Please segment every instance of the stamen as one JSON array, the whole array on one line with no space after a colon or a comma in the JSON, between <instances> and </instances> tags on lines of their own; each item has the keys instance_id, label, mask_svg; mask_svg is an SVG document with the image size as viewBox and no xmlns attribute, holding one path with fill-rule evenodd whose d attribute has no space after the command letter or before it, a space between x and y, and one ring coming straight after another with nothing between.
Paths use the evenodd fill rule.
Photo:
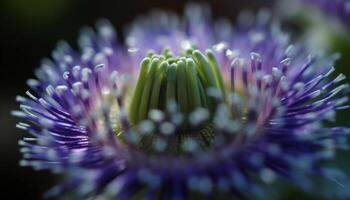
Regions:
<instances>
[{"instance_id":1,"label":"stamen","mask_svg":"<svg viewBox=\"0 0 350 200\"><path fill-rule=\"evenodd\" d=\"M169 49L165 49L161 55L150 53L141 63L140 72L129 109L129 119L132 126L137 126L149 118L151 120L155 110L164 113L164 119L161 121L153 121L157 125L156 130L151 135L149 139L145 138L141 139L146 142L143 146L147 148L145 144L158 141L158 145L155 144L160 151L168 151L170 148L160 145L159 141L174 143L173 140L183 140L187 138L197 137L201 137L200 129L207 126L208 121L213 115L216 105L215 99L224 99L226 90L222 76L217 62L214 53L209 50L206 51L206 56L197 50L190 49L185 52L182 57L174 57L172 53ZM200 108L203 113L207 113L203 119L197 119L198 122L193 122L193 118L191 114ZM211 139L204 136L205 144L210 144ZM169 110L168 107L175 104L176 109ZM211 96L208 91L216 91L214 96ZM157 130L163 133L162 135L156 134ZM170 149L176 149L181 150L180 146ZM191 123L197 123L196 127ZM175 133L176 137L172 137L173 133ZM175 118L180 120L173 121ZM181 116L180 118L174 116Z\"/></svg>"},{"instance_id":2,"label":"stamen","mask_svg":"<svg viewBox=\"0 0 350 200\"><path fill-rule=\"evenodd\" d=\"M137 119L141 120L145 119L147 117L149 105L150 96L152 91L152 85L154 81L155 77L155 74L159 64L160 60L156 58L152 60L150 66L148 73L145 79L145 84L143 89L142 94L140 105L139 118Z\"/></svg>"},{"instance_id":3,"label":"stamen","mask_svg":"<svg viewBox=\"0 0 350 200\"><path fill-rule=\"evenodd\" d=\"M132 99L130 107L129 116L131 122L134 123L139 120L137 115L138 111L141 101L142 92L147 74L149 66L150 60L149 58L145 58L141 63L141 69L139 75L138 82L137 82L134 94L134 96Z\"/></svg>"}]
</instances>

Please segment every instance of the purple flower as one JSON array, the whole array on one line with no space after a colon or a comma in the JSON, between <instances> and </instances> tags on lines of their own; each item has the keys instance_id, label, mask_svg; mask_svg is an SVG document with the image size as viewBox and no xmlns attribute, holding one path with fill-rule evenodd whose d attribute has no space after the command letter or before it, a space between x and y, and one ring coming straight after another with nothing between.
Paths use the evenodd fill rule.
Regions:
<instances>
[{"instance_id":1,"label":"purple flower","mask_svg":"<svg viewBox=\"0 0 350 200\"><path fill-rule=\"evenodd\" d=\"M302 43L291 46L287 35L279 30L278 24L268 25L269 20L267 12L261 12L256 19L243 15L239 24L234 31L229 22L211 22L208 9L190 5L184 20L165 12L156 13L150 17L140 19L131 26L126 34L126 47L119 43L112 27L106 20L97 24L97 32L85 28L79 40L81 51L72 50L66 43L61 43L53 53L53 60L45 60L36 74L38 79L28 81L31 90L26 97L19 96L20 110L13 113L25 120L16 126L30 133L31 137L23 138L20 142L23 159L20 163L24 166L31 166L35 169L47 169L64 174L67 180L49 192L48 196L71 193L78 198L101 197L124 199L181 199L225 197L249 198L254 197L265 198L266 192L261 186L274 182L276 178L288 180L304 189L310 187L309 176L320 176L333 179L335 174L321 165L333 156L335 150L346 147L344 140L349 129L342 127L325 127L322 122L335 120L336 110L349 108L345 104L349 99L344 95L349 85L342 83L345 77L341 74L333 78L333 57L310 56Z\"/></svg>"}]
</instances>

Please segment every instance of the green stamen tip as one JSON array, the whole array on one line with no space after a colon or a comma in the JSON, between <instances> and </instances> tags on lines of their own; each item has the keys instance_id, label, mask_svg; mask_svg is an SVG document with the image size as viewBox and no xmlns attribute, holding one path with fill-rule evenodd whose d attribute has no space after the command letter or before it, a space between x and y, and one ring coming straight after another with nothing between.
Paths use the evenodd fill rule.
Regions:
<instances>
[{"instance_id":1,"label":"green stamen tip","mask_svg":"<svg viewBox=\"0 0 350 200\"><path fill-rule=\"evenodd\" d=\"M216 58L214 54L211 50L207 50L206 52L208 59L209 62L211 66L213 71L214 71L215 78L216 80L216 84L220 89L223 95L225 96L225 88L223 79L221 75L221 74Z\"/></svg>"},{"instance_id":2,"label":"green stamen tip","mask_svg":"<svg viewBox=\"0 0 350 200\"><path fill-rule=\"evenodd\" d=\"M196 50L194 52L193 50L193 55L196 62L200 71L202 72L202 77L206 82L206 86L209 87L216 87L216 83L214 73L211 66L208 61L205 57L200 51Z\"/></svg>"},{"instance_id":3,"label":"green stamen tip","mask_svg":"<svg viewBox=\"0 0 350 200\"><path fill-rule=\"evenodd\" d=\"M162 55L166 56L165 57L165 58L169 58L173 57L173 55L171 51L169 51L171 50L167 48L163 50Z\"/></svg>"}]
</instances>

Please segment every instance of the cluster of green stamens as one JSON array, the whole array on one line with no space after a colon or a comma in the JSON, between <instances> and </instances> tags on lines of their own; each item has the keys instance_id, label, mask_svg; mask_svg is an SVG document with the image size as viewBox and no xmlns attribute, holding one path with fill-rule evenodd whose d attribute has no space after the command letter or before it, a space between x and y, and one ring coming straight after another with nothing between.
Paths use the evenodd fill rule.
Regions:
<instances>
[{"instance_id":1,"label":"cluster of green stamens","mask_svg":"<svg viewBox=\"0 0 350 200\"><path fill-rule=\"evenodd\" d=\"M186 120L189 114L198 108L206 108L210 113L214 111L215 107L214 99L207 94L209 88L217 89L224 97L225 93L225 89L220 70L213 52L207 50L205 55L199 51L190 49L185 52L181 57L174 57L170 50L165 50L160 56L152 53L147 56L141 63L139 75L138 79L131 102L129 110L129 119L131 124L135 125L148 118L148 114L150 110L155 109L166 111L167 105L173 102L176 102L185 120L182 127L186 127Z\"/></svg>"}]
</instances>

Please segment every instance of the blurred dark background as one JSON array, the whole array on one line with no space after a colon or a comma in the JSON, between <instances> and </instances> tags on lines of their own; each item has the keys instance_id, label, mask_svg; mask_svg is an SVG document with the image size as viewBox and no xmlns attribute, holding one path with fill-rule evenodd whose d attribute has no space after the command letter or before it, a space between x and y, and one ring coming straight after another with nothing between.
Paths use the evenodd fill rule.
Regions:
<instances>
[{"instance_id":1,"label":"blurred dark background","mask_svg":"<svg viewBox=\"0 0 350 200\"><path fill-rule=\"evenodd\" d=\"M19 120L9 115L11 110L15 110L18 106L15 101L15 96L19 94L23 95L27 89L25 81L33 76L33 72L39 65L41 58L49 57L58 40L67 40L74 48L80 27L85 25L93 26L98 18L108 18L115 26L119 34L122 35L122 29L140 14L144 14L155 8L161 8L174 11L181 14L187 1L183 0L130 0L124 1L102 0L31 0L0 0L0 65L1 69L0 74L0 153L1 159L0 163L1 173L0 179L3 185L0 199L41 199L41 194L56 183L56 177L45 171L35 172L30 168L19 167L18 163L21 157L17 143L18 139L26 134L22 131L15 129L15 123ZM270 0L212 0L207 2L211 7L215 18L224 17L234 20L239 11L246 8L256 10L261 7L269 5Z\"/></svg>"}]
</instances>

